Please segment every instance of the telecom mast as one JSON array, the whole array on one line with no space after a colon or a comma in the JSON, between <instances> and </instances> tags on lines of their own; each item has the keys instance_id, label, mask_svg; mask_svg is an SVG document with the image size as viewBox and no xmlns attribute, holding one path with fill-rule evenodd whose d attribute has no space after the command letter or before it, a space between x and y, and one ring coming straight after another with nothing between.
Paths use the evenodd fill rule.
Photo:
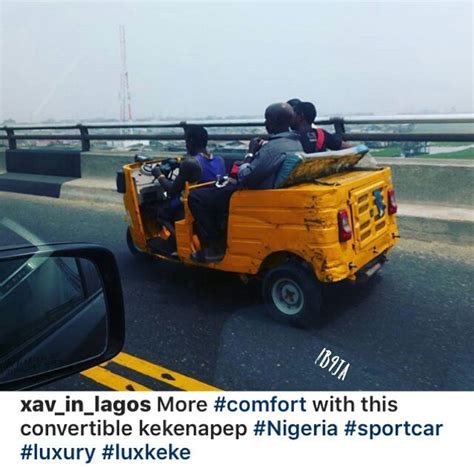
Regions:
<instances>
[{"instance_id":1,"label":"telecom mast","mask_svg":"<svg viewBox=\"0 0 474 468\"><path fill-rule=\"evenodd\" d=\"M120 43L121 65L120 95L120 121L132 121L131 103L126 56L126 43L125 28L124 24L119 26Z\"/></svg>"}]
</instances>

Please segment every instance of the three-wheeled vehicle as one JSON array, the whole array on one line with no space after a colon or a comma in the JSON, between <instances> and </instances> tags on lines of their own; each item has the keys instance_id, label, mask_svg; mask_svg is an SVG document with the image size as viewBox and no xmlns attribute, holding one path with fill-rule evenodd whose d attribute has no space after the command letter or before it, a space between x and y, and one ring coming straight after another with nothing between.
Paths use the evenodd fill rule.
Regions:
<instances>
[{"instance_id":1,"label":"three-wheeled vehicle","mask_svg":"<svg viewBox=\"0 0 474 468\"><path fill-rule=\"evenodd\" d=\"M159 160L134 163L124 166L125 191L124 202L128 218L127 243L132 253L192 265L240 274L243 278L256 275L262 279L263 298L269 312L274 318L295 324L306 324L321 311L321 286L326 283L369 278L380 268L386 259L386 254L394 245L398 237L396 218L397 208L390 167L362 167L359 162L368 151L367 147L362 145L349 149L311 154L288 154L277 176L275 190L239 190L232 195L228 215L226 255L221 262L202 264L192 261L191 254L201 248L187 200L191 190L199 190L202 184L188 185L182 195L185 217L171 226L157 218L157 209L166 197L160 185L150 173L154 165L159 164L170 179L175 178L177 169L167 161ZM160 242L171 236L175 236L177 251L173 254L160 250Z\"/></svg>"}]
</instances>

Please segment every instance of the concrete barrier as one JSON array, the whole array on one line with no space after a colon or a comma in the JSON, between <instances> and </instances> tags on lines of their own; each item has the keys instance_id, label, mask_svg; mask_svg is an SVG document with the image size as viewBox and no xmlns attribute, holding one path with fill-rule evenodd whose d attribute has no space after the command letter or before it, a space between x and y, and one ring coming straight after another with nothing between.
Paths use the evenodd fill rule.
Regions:
<instances>
[{"instance_id":1,"label":"concrete barrier","mask_svg":"<svg viewBox=\"0 0 474 468\"><path fill-rule=\"evenodd\" d=\"M0 150L0 174L6 172L6 161L5 150Z\"/></svg>"},{"instance_id":2,"label":"concrete barrier","mask_svg":"<svg viewBox=\"0 0 474 468\"><path fill-rule=\"evenodd\" d=\"M7 172L16 173L76 178L81 177L81 155L79 151L66 150L30 149L17 149L15 150L6 150L5 155L6 168Z\"/></svg>"},{"instance_id":3,"label":"concrete barrier","mask_svg":"<svg viewBox=\"0 0 474 468\"><path fill-rule=\"evenodd\" d=\"M474 174L474 161L468 160L435 160L421 159L417 160L411 159L379 158L378 163L391 166L398 202L463 207L474 207L474 192L473 188Z\"/></svg>"},{"instance_id":4,"label":"concrete barrier","mask_svg":"<svg viewBox=\"0 0 474 468\"><path fill-rule=\"evenodd\" d=\"M111 178L115 179L117 171L121 170L124 165L129 164L133 162L135 153L131 152L126 153L122 152L116 154L112 154L105 152L89 152L81 152L81 170L83 178Z\"/></svg>"}]
</instances>

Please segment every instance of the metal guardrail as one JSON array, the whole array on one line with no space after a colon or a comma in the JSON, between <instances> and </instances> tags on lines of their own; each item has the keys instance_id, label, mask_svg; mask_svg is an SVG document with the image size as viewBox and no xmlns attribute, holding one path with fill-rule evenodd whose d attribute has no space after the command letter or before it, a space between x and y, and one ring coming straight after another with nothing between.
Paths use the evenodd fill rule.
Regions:
<instances>
[{"instance_id":1,"label":"metal guardrail","mask_svg":"<svg viewBox=\"0 0 474 468\"><path fill-rule=\"evenodd\" d=\"M316 125L330 125L334 127L334 131L345 141L398 141L423 142L433 141L452 142L474 142L474 114L440 114L438 115L420 115L331 117L314 120ZM167 141L184 139L184 130L186 125L199 124L209 128L235 128L264 127L264 122L257 119L245 120L200 120L173 122L117 123L62 125L5 126L0 128L6 133L0 136L0 140L7 140L9 149L17 149L17 140L73 140L81 142L82 151L89 151L91 147L91 141L159 140ZM377 125L418 124L422 123L443 124L473 124L473 131L466 133L424 133L402 132L356 132L346 133L345 125ZM223 141L248 140L255 137L267 137L267 133L211 133L208 140ZM128 133L92 134L89 130L109 130L112 129L126 130L141 129L180 129L181 133L144 133L136 134ZM18 133L32 130L36 131L53 130L51 131L77 130L77 134L50 133L46 134L26 133Z\"/></svg>"}]
</instances>

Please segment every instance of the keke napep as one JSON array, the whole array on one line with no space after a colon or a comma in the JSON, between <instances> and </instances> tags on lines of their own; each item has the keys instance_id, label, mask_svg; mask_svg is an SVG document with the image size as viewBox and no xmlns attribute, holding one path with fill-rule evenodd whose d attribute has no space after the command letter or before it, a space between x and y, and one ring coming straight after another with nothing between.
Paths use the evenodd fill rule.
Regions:
<instances>
[{"instance_id":1,"label":"keke napep","mask_svg":"<svg viewBox=\"0 0 474 468\"><path fill-rule=\"evenodd\" d=\"M306 325L321 313L323 284L350 280L357 283L367 280L380 269L398 238L396 217L397 207L390 168L364 163L369 149L363 145L346 149L309 154L303 153L288 153L276 177L275 189L265 190L239 190L233 194L230 201L226 232L226 252L221 262L203 264L193 261L192 253L201 249L193 217L187 202L190 193L206 184L187 184L182 194L185 217L172 225L157 218L157 209L166 199L166 194L152 174L153 167L159 165L162 173L171 180L177 175L179 159L161 159L140 161L124 166L124 203L128 219L127 244L133 255L149 256L157 259L236 273L244 279L254 277L261 279L263 300L271 317L293 324ZM171 236L175 236L177 251L172 255L159 246ZM220 180L214 183L218 186L226 181Z\"/></svg>"}]
</instances>

